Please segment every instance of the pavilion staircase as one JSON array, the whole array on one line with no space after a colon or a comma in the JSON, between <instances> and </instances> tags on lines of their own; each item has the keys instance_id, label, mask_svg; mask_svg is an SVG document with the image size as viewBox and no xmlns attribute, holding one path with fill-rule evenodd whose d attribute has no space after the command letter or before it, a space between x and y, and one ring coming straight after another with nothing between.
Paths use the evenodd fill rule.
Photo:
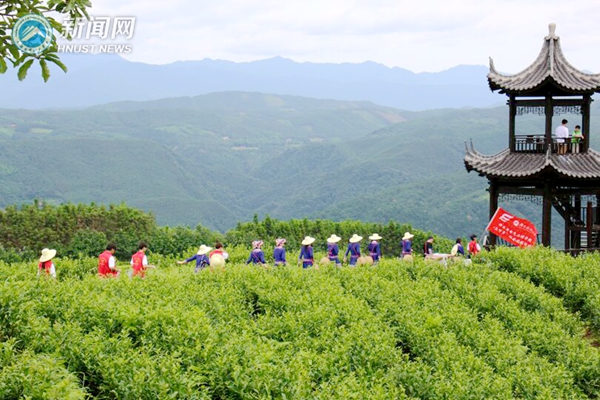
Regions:
<instances>
[{"instance_id":1,"label":"pavilion staircase","mask_svg":"<svg viewBox=\"0 0 600 400\"><path fill-rule=\"evenodd\" d=\"M570 199L553 198L553 205L554 207L564 219L569 242L564 244L566 249L582 249L595 250L600 249L600 222L599 218L598 207L593 207L591 201L585 206L574 207Z\"/></svg>"}]
</instances>

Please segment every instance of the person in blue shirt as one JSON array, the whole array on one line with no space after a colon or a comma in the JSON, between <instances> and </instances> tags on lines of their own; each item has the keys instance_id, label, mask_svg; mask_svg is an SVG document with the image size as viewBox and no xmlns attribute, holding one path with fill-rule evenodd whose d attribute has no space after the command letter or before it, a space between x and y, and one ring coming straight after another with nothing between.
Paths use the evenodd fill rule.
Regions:
<instances>
[{"instance_id":1,"label":"person in blue shirt","mask_svg":"<svg viewBox=\"0 0 600 400\"><path fill-rule=\"evenodd\" d=\"M257 240L252 242L253 250L252 250L248 259L245 264L248 264L252 262L254 264L260 264L264 266L266 265L265 256L264 258L264 253L261 248L263 244L263 240Z\"/></svg>"},{"instance_id":2,"label":"person in blue shirt","mask_svg":"<svg viewBox=\"0 0 600 400\"><path fill-rule=\"evenodd\" d=\"M273 251L274 263L275 266L281 266L286 265L286 251L284 247L285 243L286 243L286 239L282 238L278 238L275 242L276 242L276 246Z\"/></svg>"},{"instance_id":3,"label":"person in blue shirt","mask_svg":"<svg viewBox=\"0 0 600 400\"><path fill-rule=\"evenodd\" d=\"M192 261L196 260L196 264L195 271L196 273L210 265L209 259L207 255L206 255L212 248L202 244L198 250L197 254L183 261L177 261L177 264L185 264Z\"/></svg>"},{"instance_id":4,"label":"person in blue shirt","mask_svg":"<svg viewBox=\"0 0 600 400\"><path fill-rule=\"evenodd\" d=\"M344 262L346 262L348 254L350 255L349 264L351 266L356 266L357 261L360 256L361 258L360 246L359 242L364 238L355 234L349 239L348 247L344 256Z\"/></svg>"},{"instance_id":5,"label":"person in blue shirt","mask_svg":"<svg viewBox=\"0 0 600 400\"><path fill-rule=\"evenodd\" d=\"M375 263L376 265L381 257L381 249L380 245L378 241L382 239L382 237L376 233L368 237L371 241L368 246L367 249L369 251L369 255L372 257L374 265Z\"/></svg>"},{"instance_id":6,"label":"person in blue shirt","mask_svg":"<svg viewBox=\"0 0 600 400\"><path fill-rule=\"evenodd\" d=\"M451 255L454 256L465 256L465 253L464 248L462 244L462 239L457 237L456 242L451 251Z\"/></svg>"},{"instance_id":7,"label":"person in blue shirt","mask_svg":"<svg viewBox=\"0 0 600 400\"><path fill-rule=\"evenodd\" d=\"M302 242L301 241L302 247L299 256L298 260L302 262L303 268L308 268L313 266L314 262L314 254L312 244L316 239L309 236L306 236Z\"/></svg>"},{"instance_id":8,"label":"person in blue shirt","mask_svg":"<svg viewBox=\"0 0 600 400\"><path fill-rule=\"evenodd\" d=\"M336 266L341 266L341 262L339 259L339 248L337 243L342 239L333 233L327 240L328 246L327 245L328 257L329 261L334 262L335 262Z\"/></svg>"},{"instance_id":9,"label":"person in blue shirt","mask_svg":"<svg viewBox=\"0 0 600 400\"><path fill-rule=\"evenodd\" d=\"M408 232L406 232L403 237L401 242L402 250L402 256L403 260L407 261L411 261L413 260L412 251L412 239L414 235Z\"/></svg>"}]
</instances>

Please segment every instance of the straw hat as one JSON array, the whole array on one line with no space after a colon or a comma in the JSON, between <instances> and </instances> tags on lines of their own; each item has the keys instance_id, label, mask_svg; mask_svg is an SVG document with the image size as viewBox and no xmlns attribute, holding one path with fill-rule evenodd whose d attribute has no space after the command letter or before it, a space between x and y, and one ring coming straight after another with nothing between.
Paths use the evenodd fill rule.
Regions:
<instances>
[{"instance_id":1,"label":"straw hat","mask_svg":"<svg viewBox=\"0 0 600 400\"><path fill-rule=\"evenodd\" d=\"M286 243L286 239L282 238L279 238L275 240L276 244L276 246L281 246Z\"/></svg>"},{"instance_id":2,"label":"straw hat","mask_svg":"<svg viewBox=\"0 0 600 400\"><path fill-rule=\"evenodd\" d=\"M410 239L414 237L414 235L408 232L406 232L403 237L402 240L406 240Z\"/></svg>"},{"instance_id":3,"label":"straw hat","mask_svg":"<svg viewBox=\"0 0 600 400\"><path fill-rule=\"evenodd\" d=\"M378 240L382 239L382 237L378 235L380 234L374 233L373 235L369 236L369 239L372 240Z\"/></svg>"},{"instance_id":4,"label":"straw hat","mask_svg":"<svg viewBox=\"0 0 600 400\"><path fill-rule=\"evenodd\" d=\"M334 234L333 234L327 239L327 243L336 243L340 241L341 239L342 238Z\"/></svg>"},{"instance_id":5,"label":"straw hat","mask_svg":"<svg viewBox=\"0 0 600 400\"><path fill-rule=\"evenodd\" d=\"M255 249L262 247L263 243L263 241L261 240L256 240L252 242L252 246L254 250Z\"/></svg>"},{"instance_id":6,"label":"straw hat","mask_svg":"<svg viewBox=\"0 0 600 400\"><path fill-rule=\"evenodd\" d=\"M224 267L225 265L225 258L220 254L214 254L210 257L209 262L210 266L213 267Z\"/></svg>"},{"instance_id":7,"label":"straw hat","mask_svg":"<svg viewBox=\"0 0 600 400\"><path fill-rule=\"evenodd\" d=\"M50 260L55 257L57 251L54 249L52 249L44 248L41 253L40 262L45 262Z\"/></svg>"},{"instance_id":8,"label":"straw hat","mask_svg":"<svg viewBox=\"0 0 600 400\"><path fill-rule=\"evenodd\" d=\"M356 243L362 240L364 238L355 234L354 234L349 240L350 243Z\"/></svg>"},{"instance_id":9,"label":"straw hat","mask_svg":"<svg viewBox=\"0 0 600 400\"><path fill-rule=\"evenodd\" d=\"M316 239L309 236L306 236L302 242L300 243L303 245L308 245L312 244L315 240Z\"/></svg>"},{"instance_id":10,"label":"straw hat","mask_svg":"<svg viewBox=\"0 0 600 400\"><path fill-rule=\"evenodd\" d=\"M203 255L209 252L212 248L207 246L203 244L204 245L201 245L197 253L199 255Z\"/></svg>"}]
</instances>

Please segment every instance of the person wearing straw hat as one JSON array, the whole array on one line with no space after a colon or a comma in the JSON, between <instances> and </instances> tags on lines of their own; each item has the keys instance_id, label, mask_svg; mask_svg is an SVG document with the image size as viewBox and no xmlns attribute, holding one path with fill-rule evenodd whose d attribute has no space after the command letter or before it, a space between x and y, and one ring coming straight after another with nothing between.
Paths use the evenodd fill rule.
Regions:
<instances>
[{"instance_id":1,"label":"person wearing straw hat","mask_svg":"<svg viewBox=\"0 0 600 400\"><path fill-rule=\"evenodd\" d=\"M132 277L138 276L144 279L146 272L146 268L155 268L154 264L149 266L146 254L145 254L148 249L148 245L143 241L138 244L138 251L132 255L131 263L132 269Z\"/></svg>"},{"instance_id":2,"label":"person wearing straw hat","mask_svg":"<svg viewBox=\"0 0 600 400\"><path fill-rule=\"evenodd\" d=\"M252 244L253 250L252 250L248 259L245 264L248 264L252 262L254 264L260 264L264 266L266 265L266 261L264 256L264 252L262 250L263 241L261 240L256 240L252 242Z\"/></svg>"},{"instance_id":3,"label":"person wearing straw hat","mask_svg":"<svg viewBox=\"0 0 600 400\"><path fill-rule=\"evenodd\" d=\"M287 240L283 238L279 238L275 240L276 246L273 251L274 265L277 266L285 266L286 264L286 250L284 246Z\"/></svg>"},{"instance_id":4,"label":"person wearing straw hat","mask_svg":"<svg viewBox=\"0 0 600 400\"><path fill-rule=\"evenodd\" d=\"M401 243L403 260L407 261L411 261L413 260L412 251L412 239L414 235L408 232L406 232L403 237Z\"/></svg>"},{"instance_id":5,"label":"person wearing straw hat","mask_svg":"<svg viewBox=\"0 0 600 400\"><path fill-rule=\"evenodd\" d=\"M336 266L341 266L341 262L339 258L339 248L337 243L342 239L333 233L327 240L328 246L327 244L328 257L329 261L334 262L335 262Z\"/></svg>"},{"instance_id":6,"label":"person wearing straw hat","mask_svg":"<svg viewBox=\"0 0 600 400\"><path fill-rule=\"evenodd\" d=\"M99 255L98 262L98 276L103 277L115 277L119 275L120 271L116 267L116 260L114 256L116 251L117 247L114 243L109 243L106 247L105 251Z\"/></svg>"},{"instance_id":7,"label":"person wearing straw hat","mask_svg":"<svg viewBox=\"0 0 600 400\"><path fill-rule=\"evenodd\" d=\"M348 246L344 256L344 262L346 262L348 256L350 253L349 266L356 266L357 261L360 256L361 258L360 246L359 242L364 238L356 234L355 233L349 240Z\"/></svg>"},{"instance_id":8,"label":"person wearing straw hat","mask_svg":"<svg viewBox=\"0 0 600 400\"><path fill-rule=\"evenodd\" d=\"M50 276L56 279L56 271L55 266L52 260L55 256L57 252L55 249L44 248L41 253L41 256L39 260L38 269L38 276L44 272L46 276Z\"/></svg>"},{"instance_id":9,"label":"person wearing straw hat","mask_svg":"<svg viewBox=\"0 0 600 400\"><path fill-rule=\"evenodd\" d=\"M303 268L308 268L313 266L314 262L314 253L312 245L316 239L309 236L306 236L301 243L302 247L298 258L299 262L302 261Z\"/></svg>"},{"instance_id":10,"label":"person wearing straw hat","mask_svg":"<svg viewBox=\"0 0 600 400\"><path fill-rule=\"evenodd\" d=\"M210 260L207 254L212 248L203 244L199 248L197 253L191 257L183 261L177 261L177 264L181 265L182 264L186 264L192 261L196 261L195 273L196 273L210 265Z\"/></svg>"},{"instance_id":11,"label":"person wearing straw hat","mask_svg":"<svg viewBox=\"0 0 600 400\"><path fill-rule=\"evenodd\" d=\"M382 239L382 237L376 233L375 233L368 238L372 241L368 244L367 250L369 251L369 255L371 256L373 260L373 264L377 264L379 260L381 257L381 249L380 245L378 241Z\"/></svg>"}]
</instances>

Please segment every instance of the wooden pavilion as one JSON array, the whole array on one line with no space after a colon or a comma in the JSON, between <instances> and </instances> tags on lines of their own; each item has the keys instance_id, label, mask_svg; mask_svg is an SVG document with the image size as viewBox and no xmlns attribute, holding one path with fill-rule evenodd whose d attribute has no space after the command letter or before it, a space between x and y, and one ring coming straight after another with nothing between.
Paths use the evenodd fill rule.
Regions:
<instances>
[{"instance_id":1,"label":"wooden pavilion","mask_svg":"<svg viewBox=\"0 0 600 400\"><path fill-rule=\"evenodd\" d=\"M600 74L588 74L574 68L566 59L561 49L559 37L555 35L555 24L550 24L549 34L544 38L542 49L535 62L515 76L498 73L491 58L488 76L489 89L507 95L509 110L508 148L495 155L489 156L480 154L472 144L466 146L465 164L467 171L475 171L489 180L490 205L489 210L490 220L497 208L500 195L511 195L515 197L541 200L542 210L542 245L551 246L551 225L552 207L556 210L565 221L565 248L574 252L584 249L596 249L600 247L600 215L597 208L600 203L600 153L589 148L591 95L600 91ZM554 136L553 117L562 114L576 114L581 121L569 121L569 126L581 125L584 140L577 146L572 145L570 138L563 142ZM517 134L516 117L526 114L545 115L545 130L537 134ZM496 236L490 236L490 245L496 245Z\"/></svg>"}]
</instances>

